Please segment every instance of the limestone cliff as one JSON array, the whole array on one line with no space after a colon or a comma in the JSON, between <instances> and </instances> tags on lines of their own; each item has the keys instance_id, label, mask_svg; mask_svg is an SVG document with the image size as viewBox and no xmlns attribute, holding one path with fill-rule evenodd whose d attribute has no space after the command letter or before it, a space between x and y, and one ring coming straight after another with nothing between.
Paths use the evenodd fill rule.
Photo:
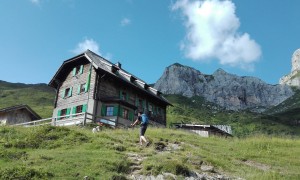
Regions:
<instances>
[{"instance_id":1,"label":"limestone cliff","mask_svg":"<svg viewBox=\"0 0 300 180\"><path fill-rule=\"evenodd\" d=\"M206 75L196 69L176 63L166 68L160 79L156 82L154 87L165 94L179 94L187 97L198 96L202 96L208 101L215 103L224 107L229 110L240 110L249 109L257 112L261 112L268 108L276 105L282 102L294 94L294 93L290 87L285 85L270 85L255 77L242 77L228 73L221 69L219 69L211 75Z\"/></svg>"},{"instance_id":2,"label":"limestone cliff","mask_svg":"<svg viewBox=\"0 0 300 180\"><path fill-rule=\"evenodd\" d=\"M298 49L293 53L292 58L292 69L290 74L282 77L279 81L279 84L287 84L285 85L300 87L300 49Z\"/></svg>"}]
</instances>

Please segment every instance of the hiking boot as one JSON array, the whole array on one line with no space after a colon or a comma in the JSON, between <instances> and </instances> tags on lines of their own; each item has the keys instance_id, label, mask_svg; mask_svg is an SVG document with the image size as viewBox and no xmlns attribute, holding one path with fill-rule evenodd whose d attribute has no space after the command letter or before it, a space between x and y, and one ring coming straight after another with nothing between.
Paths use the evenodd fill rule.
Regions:
<instances>
[{"instance_id":1,"label":"hiking boot","mask_svg":"<svg viewBox=\"0 0 300 180\"><path fill-rule=\"evenodd\" d=\"M149 141L147 143L146 141L146 146L147 148L150 144L151 146L151 142Z\"/></svg>"}]
</instances>

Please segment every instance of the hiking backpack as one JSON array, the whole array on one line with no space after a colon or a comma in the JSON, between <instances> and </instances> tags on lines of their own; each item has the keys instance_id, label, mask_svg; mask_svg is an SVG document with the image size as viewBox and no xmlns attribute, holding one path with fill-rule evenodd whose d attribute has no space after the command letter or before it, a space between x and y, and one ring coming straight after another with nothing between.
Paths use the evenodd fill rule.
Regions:
<instances>
[{"instance_id":1,"label":"hiking backpack","mask_svg":"<svg viewBox=\"0 0 300 180\"><path fill-rule=\"evenodd\" d=\"M141 120L142 118L141 124L143 124L147 125L148 123L148 116L146 114L142 114L141 117L142 117Z\"/></svg>"}]
</instances>

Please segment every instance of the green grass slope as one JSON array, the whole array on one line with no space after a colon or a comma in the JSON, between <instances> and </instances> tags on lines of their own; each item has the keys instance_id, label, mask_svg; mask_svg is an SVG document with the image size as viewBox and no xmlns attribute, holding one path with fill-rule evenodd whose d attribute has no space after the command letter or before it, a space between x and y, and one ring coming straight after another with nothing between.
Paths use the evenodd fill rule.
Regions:
<instances>
[{"instance_id":1,"label":"green grass slope","mask_svg":"<svg viewBox=\"0 0 300 180\"><path fill-rule=\"evenodd\" d=\"M0 108L3 108L21 104L26 104L30 106L33 110L43 118L47 118L52 116L54 98L55 98L55 90L45 84L29 84L15 83L11 83L3 81L0 81Z\"/></svg>"},{"instance_id":2,"label":"green grass slope","mask_svg":"<svg viewBox=\"0 0 300 180\"><path fill-rule=\"evenodd\" d=\"M206 101L200 97L196 97L188 98L183 96L177 95L169 95L165 97L174 105L169 107L167 111L167 117L169 126L173 123L191 123L200 124L223 125L230 125L232 128L234 136L239 136L239 137L257 134L290 135L300 135L300 127L292 125L285 123L281 120L279 115L271 115L255 113L247 111L227 111L220 107Z\"/></svg>"},{"instance_id":3,"label":"green grass slope","mask_svg":"<svg viewBox=\"0 0 300 180\"><path fill-rule=\"evenodd\" d=\"M119 129L115 130L105 129L93 135L90 127L53 127L49 126L28 128L16 127L2 127L0 129L0 179L82 179L86 176L90 179L127 179L134 173L157 176L162 173L171 173L182 179L194 172L215 175L221 174L232 179L240 178L249 179L300 179L299 169L300 165L300 139L288 139L263 136L243 138L230 138L226 139L217 137L203 138L195 134L179 130L149 128L145 135L153 142L149 147L138 146L138 129ZM213 170L208 172L202 169L203 165L212 166Z\"/></svg>"},{"instance_id":4,"label":"green grass slope","mask_svg":"<svg viewBox=\"0 0 300 180\"><path fill-rule=\"evenodd\" d=\"M276 117L276 121L280 122L281 123L293 126L299 126L300 124L300 90L298 89L296 89L294 95L275 107L272 108L265 112L265 113L273 116Z\"/></svg>"}]
</instances>

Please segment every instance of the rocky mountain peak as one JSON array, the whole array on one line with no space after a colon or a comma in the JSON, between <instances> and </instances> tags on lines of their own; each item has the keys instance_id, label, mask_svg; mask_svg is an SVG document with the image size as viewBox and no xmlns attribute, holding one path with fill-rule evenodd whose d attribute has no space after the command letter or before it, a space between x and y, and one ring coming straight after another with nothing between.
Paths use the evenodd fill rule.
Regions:
<instances>
[{"instance_id":1,"label":"rocky mountain peak","mask_svg":"<svg viewBox=\"0 0 300 180\"><path fill-rule=\"evenodd\" d=\"M218 75L223 75L228 74L226 71L221 68L219 68L212 74L216 75L220 74Z\"/></svg>"},{"instance_id":2,"label":"rocky mountain peak","mask_svg":"<svg viewBox=\"0 0 300 180\"><path fill-rule=\"evenodd\" d=\"M291 86L295 86L300 87L300 49L297 49L293 54L291 59L292 67L291 73L281 78L280 77L279 84L285 84Z\"/></svg>"},{"instance_id":3,"label":"rocky mountain peak","mask_svg":"<svg viewBox=\"0 0 300 180\"><path fill-rule=\"evenodd\" d=\"M292 71L291 69L292 73L294 71L299 71L300 69L300 49L298 49L293 53L292 58Z\"/></svg>"},{"instance_id":4,"label":"rocky mountain peak","mask_svg":"<svg viewBox=\"0 0 300 180\"><path fill-rule=\"evenodd\" d=\"M169 66L168 65L168 69L170 67L176 66L174 67L184 67L184 65L182 65L179 63L175 63Z\"/></svg>"},{"instance_id":5,"label":"rocky mountain peak","mask_svg":"<svg viewBox=\"0 0 300 180\"><path fill-rule=\"evenodd\" d=\"M270 85L259 79L254 77L248 77L246 76L242 77L228 73L222 69L218 69L211 75L204 74L193 68L176 63L166 68L163 74L153 87L166 94L179 94L187 97L198 96L202 96L208 101L212 102L231 110L249 109L260 112L272 106L274 106L282 102L294 94L294 93L290 87L285 85Z\"/></svg>"}]
</instances>

